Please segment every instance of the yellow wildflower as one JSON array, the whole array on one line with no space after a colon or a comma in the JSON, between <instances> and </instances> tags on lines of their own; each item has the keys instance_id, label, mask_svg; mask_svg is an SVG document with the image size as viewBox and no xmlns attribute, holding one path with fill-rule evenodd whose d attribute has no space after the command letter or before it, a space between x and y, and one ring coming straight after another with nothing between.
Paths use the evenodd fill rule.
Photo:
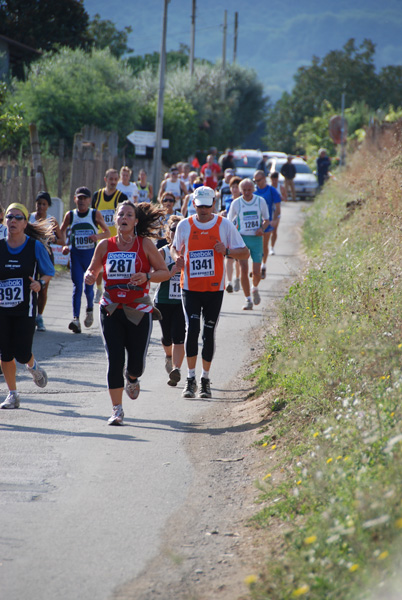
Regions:
<instances>
[{"instance_id":1,"label":"yellow wildflower","mask_svg":"<svg viewBox=\"0 0 402 600\"><path fill-rule=\"evenodd\" d=\"M299 588L294 590L292 594L293 597L298 597L308 593L310 589L308 585L304 585Z\"/></svg>"},{"instance_id":2,"label":"yellow wildflower","mask_svg":"<svg viewBox=\"0 0 402 600\"><path fill-rule=\"evenodd\" d=\"M313 535L304 539L304 543L307 544L312 544L317 541L317 536Z\"/></svg>"},{"instance_id":3,"label":"yellow wildflower","mask_svg":"<svg viewBox=\"0 0 402 600\"><path fill-rule=\"evenodd\" d=\"M359 565L355 563L356 564L352 564L349 568L349 571L352 572L354 572L359 569Z\"/></svg>"},{"instance_id":4,"label":"yellow wildflower","mask_svg":"<svg viewBox=\"0 0 402 600\"><path fill-rule=\"evenodd\" d=\"M256 575L250 575L245 577L244 582L246 585L250 586L257 582L258 578Z\"/></svg>"},{"instance_id":5,"label":"yellow wildflower","mask_svg":"<svg viewBox=\"0 0 402 600\"><path fill-rule=\"evenodd\" d=\"M379 560L384 560L389 556L389 552L387 551L383 551L383 552L379 554L378 559Z\"/></svg>"},{"instance_id":6,"label":"yellow wildflower","mask_svg":"<svg viewBox=\"0 0 402 600\"><path fill-rule=\"evenodd\" d=\"M264 442L262 445L262 447L266 447L268 444L268 442Z\"/></svg>"},{"instance_id":7,"label":"yellow wildflower","mask_svg":"<svg viewBox=\"0 0 402 600\"><path fill-rule=\"evenodd\" d=\"M271 446L272 451L273 450L276 449L276 444L275 444Z\"/></svg>"},{"instance_id":8,"label":"yellow wildflower","mask_svg":"<svg viewBox=\"0 0 402 600\"><path fill-rule=\"evenodd\" d=\"M268 473L267 475L263 477L263 480L265 480L271 477L271 473Z\"/></svg>"},{"instance_id":9,"label":"yellow wildflower","mask_svg":"<svg viewBox=\"0 0 402 600\"><path fill-rule=\"evenodd\" d=\"M327 461L327 465L328 464L332 462L333 460L334 459L330 458L328 459L327 459L326 463Z\"/></svg>"},{"instance_id":10,"label":"yellow wildflower","mask_svg":"<svg viewBox=\"0 0 402 600\"><path fill-rule=\"evenodd\" d=\"M402 529L402 518L400 518L396 520L395 524L398 529Z\"/></svg>"},{"instance_id":11,"label":"yellow wildflower","mask_svg":"<svg viewBox=\"0 0 402 600\"><path fill-rule=\"evenodd\" d=\"M298 485L300 485L302 482L302 480L299 480L295 483Z\"/></svg>"},{"instance_id":12,"label":"yellow wildflower","mask_svg":"<svg viewBox=\"0 0 402 600\"><path fill-rule=\"evenodd\" d=\"M313 435L314 439L315 438L319 435L319 432L315 432Z\"/></svg>"}]
</instances>

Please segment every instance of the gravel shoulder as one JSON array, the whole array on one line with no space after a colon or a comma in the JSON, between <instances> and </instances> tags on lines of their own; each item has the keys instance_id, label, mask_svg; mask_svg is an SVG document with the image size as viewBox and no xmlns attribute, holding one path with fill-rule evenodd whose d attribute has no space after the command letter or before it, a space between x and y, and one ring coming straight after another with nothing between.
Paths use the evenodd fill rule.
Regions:
<instances>
[{"instance_id":1,"label":"gravel shoulder","mask_svg":"<svg viewBox=\"0 0 402 600\"><path fill-rule=\"evenodd\" d=\"M245 341L250 350L247 363L221 394L219 400L198 415L195 426L202 428L204 435L186 436L186 449L195 470L194 480L185 503L170 520L165 530L159 554L136 579L121 586L113 596L113 600L204 600L218 598L222 600L243 600L249 597L244 578L258 572L258 565L264 561L264 550L272 533L255 529L248 524L249 520L258 510L256 481L266 474L267 460L254 444L259 439L258 432L269 418L267 397L253 397L253 383L246 377L251 374L264 350L264 337L275 329L276 306L291 284L292 278L278 278L272 286L265 305L262 324L248 332ZM292 222L286 239L292 239L292 252L288 253L287 263L294 279L304 262L300 249L300 227L303 217L302 206L290 205Z\"/></svg>"}]
</instances>

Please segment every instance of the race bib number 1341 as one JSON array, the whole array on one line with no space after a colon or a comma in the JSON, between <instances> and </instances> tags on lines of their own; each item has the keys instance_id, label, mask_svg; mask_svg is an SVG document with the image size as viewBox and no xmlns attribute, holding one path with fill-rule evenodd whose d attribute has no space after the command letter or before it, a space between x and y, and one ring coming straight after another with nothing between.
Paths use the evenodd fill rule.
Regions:
<instances>
[{"instance_id":1,"label":"race bib number 1341","mask_svg":"<svg viewBox=\"0 0 402 600\"><path fill-rule=\"evenodd\" d=\"M207 250L190 251L189 254L190 277L200 277L213 276L215 275L214 252L211 248Z\"/></svg>"}]
</instances>

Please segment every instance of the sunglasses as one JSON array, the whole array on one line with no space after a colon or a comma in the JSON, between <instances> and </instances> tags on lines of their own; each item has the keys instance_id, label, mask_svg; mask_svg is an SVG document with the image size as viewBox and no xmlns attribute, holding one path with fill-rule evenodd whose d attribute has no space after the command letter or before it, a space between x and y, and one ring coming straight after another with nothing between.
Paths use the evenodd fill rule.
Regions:
<instances>
[{"instance_id":1,"label":"sunglasses","mask_svg":"<svg viewBox=\"0 0 402 600\"><path fill-rule=\"evenodd\" d=\"M258 182L263 180L263 178L259 177L261 178L256 179L258 178L253 179L254 182L258 183Z\"/></svg>"},{"instance_id":2,"label":"sunglasses","mask_svg":"<svg viewBox=\"0 0 402 600\"><path fill-rule=\"evenodd\" d=\"M173 228L169 228L171 232L175 232L176 231L176 227L171 227Z\"/></svg>"},{"instance_id":3,"label":"sunglasses","mask_svg":"<svg viewBox=\"0 0 402 600\"><path fill-rule=\"evenodd\" d=\"M7 214L6 217L7 220L11 220L14 219L18 221L26 220L25 219L25 217L21 215Z\"/></svg>"},{"instance_id":4,"label":"sunglasses","mask_svg":"<svg viewBox=\"0 0 402 600\"><path fill-rule=\"evenodd\" d=\"M176 199L170 198L164 198L162 201L162 203L171 202L173 202L174 204L175 200Z\"/></svg>"}]
</instances>

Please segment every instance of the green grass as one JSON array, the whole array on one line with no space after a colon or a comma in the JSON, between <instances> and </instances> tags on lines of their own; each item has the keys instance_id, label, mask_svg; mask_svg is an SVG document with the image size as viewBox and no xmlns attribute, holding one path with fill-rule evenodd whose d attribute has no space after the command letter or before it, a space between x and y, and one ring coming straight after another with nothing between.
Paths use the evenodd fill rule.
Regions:
<instances>
[{"instance_id":1,"label":"green grass","mask_svg":"<svg viewBox=\"0 0 402 600\"><path fill-rule=\"evenodd\" d=\"M402 388L402 213L398 204L400 196L395 170L402 158L401 149L390 143L379 165L377 152L367 148L355 156L349 170L327 188L310 209L304 228L304 242L310 264L301 278L291 287L281 305L278 329L266 342L266 352L255 374L257 393L271 391L270 422L261 433L260 448L267 456L267 473L258 484L260 510L252 520L252 525L267 531L267 562L250 585L250 595L256 600L282 600L298 597L320 600L335 598L346 600L368 599L379 588L379 598L389 597L384 590L393 576L402 527L402 408L400 400ZM346 203L353 200L354 208L346 209Z\"/></svg>"}]
</instances>

